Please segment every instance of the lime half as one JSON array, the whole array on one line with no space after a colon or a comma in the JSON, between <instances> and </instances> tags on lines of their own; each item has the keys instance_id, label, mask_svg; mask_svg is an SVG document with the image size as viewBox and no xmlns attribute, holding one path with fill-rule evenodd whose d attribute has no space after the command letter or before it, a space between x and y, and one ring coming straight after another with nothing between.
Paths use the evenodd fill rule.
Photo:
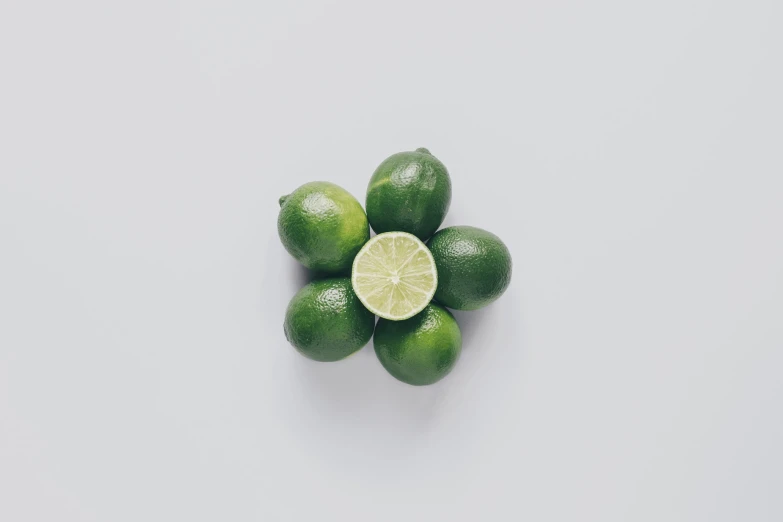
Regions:
<instances>
[{"instance_id":1,"label":"lime half","mask_svg":"<svg viewBox=\"0 0 783 522\"><path fill-rule=\"evenodd\" d=\"M414 235L403 232L388 232L377 235L364 245L354 259L352 273L352 286L360 301L373 313L385 319L396 321L407 319L422 311L431 301L437 288L438 279L434 259L428 248Z\"/></svg>"}]
</instances>

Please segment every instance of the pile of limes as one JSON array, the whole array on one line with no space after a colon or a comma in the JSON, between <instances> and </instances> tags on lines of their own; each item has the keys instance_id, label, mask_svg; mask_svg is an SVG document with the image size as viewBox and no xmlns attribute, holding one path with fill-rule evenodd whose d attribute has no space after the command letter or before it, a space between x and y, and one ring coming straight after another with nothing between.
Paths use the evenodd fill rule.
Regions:
<instances>
[{"instance_id":1,"label":"pile of limes","mask_svg":"<svg viewBox=\"0 0 783 522\"><path fill-rule=\"evenodd\" d=\"M359 350L373 337L376 356L392 376L411 385L425 385L437 382L452 370L461 352L462 338L457 322L447 309L474 310L487 305L501 296L510 283L512 264L509 250L497 236L479 228L458 225L437 231L450 207L451 181L446 167L425 148L394 154L381 163L370 180L366 200L366 214L360 203L343 188L328 182L309 182L279 200L278 232L285 249L317 276L293 297L286 312L284 327L286 338L301 354L318 361L338 361ZM378 235L370 238L370 225Z\"/></svg>"}]
</instances>

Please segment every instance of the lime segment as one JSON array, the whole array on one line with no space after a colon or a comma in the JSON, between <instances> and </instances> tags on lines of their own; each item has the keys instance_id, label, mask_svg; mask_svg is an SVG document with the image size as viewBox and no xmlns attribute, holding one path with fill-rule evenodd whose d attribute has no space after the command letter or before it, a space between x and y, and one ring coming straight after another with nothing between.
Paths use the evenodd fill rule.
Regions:
<instances>
[{"instance_id":1,"label":"lime segment","mask_svg":"<svg viewBox=\"0 0 783 522\"><path fill-rule=\"evenodd\" d=\"M434 260L428 248L414 235L403 232L388 232L376 236L366 243L354 259L352 274L352 285L361 302L373 313L385 319L398 321L410 318L424 309L431 301L437 287L438 278Z\"/></svg>"}]
</instances>

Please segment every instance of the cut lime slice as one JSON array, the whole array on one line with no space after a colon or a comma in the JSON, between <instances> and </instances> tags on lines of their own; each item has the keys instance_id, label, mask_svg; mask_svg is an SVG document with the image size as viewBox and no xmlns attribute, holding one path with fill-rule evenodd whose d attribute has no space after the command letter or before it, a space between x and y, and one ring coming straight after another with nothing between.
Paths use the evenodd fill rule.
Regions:
<instances>
[{"instance_id":1,"label":"cut lime slice","mask_svg":"<svg viewBox=\"0 0 783 522\"><path fill-rule=\"evenodd\" d=\"M410 318L424 309L431 302L437 287L437 272L434 260L428 248L414 235L403 232L390 232L377 235L364 245L354 259L352 274L352 286L360 301L373 313L385 319L398 321Z\"/></svg>"}]
</instances>

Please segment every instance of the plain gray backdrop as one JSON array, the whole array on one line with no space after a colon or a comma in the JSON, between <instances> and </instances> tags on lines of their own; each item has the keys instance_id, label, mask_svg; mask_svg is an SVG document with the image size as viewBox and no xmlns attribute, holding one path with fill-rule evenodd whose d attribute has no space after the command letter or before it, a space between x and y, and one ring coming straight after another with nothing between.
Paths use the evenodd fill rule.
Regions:
<instances>
[{"instance_id":1,"label":"plain gray backdrop","mask_svg":"<svg viewBox=\"0 0 783 522\"><path fill-rule=\"evenodd\" d=\"M441 2L144 0L131 2L5 0L0 7L0 519L5 522L268 521L731 521L783 521L783 101L781 3L773 0ZM453 202L445 224L485 227L505 240L515 259L513 282L504 297L483 311L455 314L464 332L463 356L452 374L436 385L419 389L399 383L383 371L370 345L343 363L308 362L288 345L281 330L285 306L307 277L277 241L278 197L313 179L337 182L363 202L368 178L385 156L418 147L428 147L452 172Z\"/></svg>"}]
</instances>

